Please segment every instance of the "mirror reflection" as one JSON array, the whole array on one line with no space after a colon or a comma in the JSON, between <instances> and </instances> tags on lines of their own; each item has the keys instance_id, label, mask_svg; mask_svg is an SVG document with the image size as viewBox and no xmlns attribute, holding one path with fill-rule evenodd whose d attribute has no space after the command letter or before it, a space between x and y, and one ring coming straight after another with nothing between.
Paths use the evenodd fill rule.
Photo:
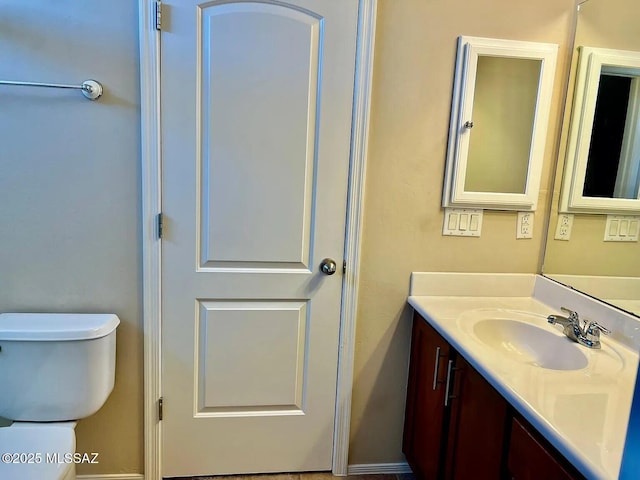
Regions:
<instances>
[{"instance_id":1,"label":"mirror reflection","mask_svg":"<svg viewBox=\"0 0 640 480\"><path fill-rule=\"evenodd\" d=\"M640 52L582 45L578 47L579 53L572 108L566 107L571 119L568 138L560 207L563 212L575 212L611 214L640 214L640 200L637 196L638 173L640 147L638 130L640 106L640 93L638 89L638 76L640 72Z\"/></svg>"},{"instance_id":2,"label":"mirror reflection","mask_svg":"<svg viewBox=\"0 0 640 480\"><path fill-rule=\"evenodd\" d=\"M589 197L622 198L630 199L638 197L640 154L640 138L637 112L640 107L639 72L617 72L615 68L604 66L600 75L590 146L588 155L583 195Z\"/></svg>"},{"instance_id":3,"label":"mirror reflection","mask_svg":"<svg viewBox=\"0 0 640 480\"><path fill-rule=\"evenodd\" d=\"M558 206L563 175L567 167L565 160L578 66L579 48L624 50L636 54L640 51L640 11L636 0L588 0L580 5L573 58L558 165L554 187L554 196L543 268L543 274L640 316L640 244L636 242L604 242L607 215L575 213L570 239L565 241L555 239L556 226L559 220ZM597 72L599 79L593 133L588 140L589 155L584 187L580 191L584 196L619 199L638 198L640 153L640 106L639 102L640 69L618 68L604 62Z\"/></svg>"},{"instance_id":4,"label":"mirror reflection","mask_svg":"<svg viewBox=\"0 0 640 480\"><path fill-rule=\"evenodd\" d=\"M525 193L535 115L542 61L534 59L485 56L478 56L473 106L473 128L470 136L467 169L465 179L465 191L484 192Z\"/></svg>"}]
</instances>

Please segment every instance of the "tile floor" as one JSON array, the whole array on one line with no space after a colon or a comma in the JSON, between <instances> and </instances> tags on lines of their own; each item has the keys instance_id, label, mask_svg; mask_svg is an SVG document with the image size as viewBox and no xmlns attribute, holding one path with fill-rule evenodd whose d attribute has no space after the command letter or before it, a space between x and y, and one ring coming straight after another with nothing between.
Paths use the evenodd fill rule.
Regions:
<instances>
[{"instance_id":1,"label":"tile floor","mask_svg":"<svg viewBox=\"0 0 640 480\"><path fill-rule=\"evenodd\" d=\"M248 475L228 476L202 477L192 477L191 480L346 480L415 480L414 474L391 474L369 475L350 475L347 477L335 477L329 472L315 472L311 473L275 474ZM180 480L190 480L184 477Z\"/></svg>"}]
</instances>

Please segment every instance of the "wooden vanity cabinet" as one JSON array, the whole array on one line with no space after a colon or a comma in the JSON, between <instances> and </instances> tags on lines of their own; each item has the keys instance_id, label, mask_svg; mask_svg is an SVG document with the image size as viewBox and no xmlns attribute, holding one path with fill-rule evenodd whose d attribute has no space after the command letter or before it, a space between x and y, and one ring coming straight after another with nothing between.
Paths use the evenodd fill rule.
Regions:
<instances>
[{"instance_id":1,"label":"wooden vanity cabinet","mask_svg":"<svg viewBox=\"0 0 640 480\"><path fill-rule=\"evenodd\" d=\"M452 350L449 344L425 321L417 313L414 317L412 334L411 357L408 382L403 441L403 451L414 472L424 478L440 478L442 473L444 447L442 441L444 429L449 425L445 420L445 377Z\"/></svg>"},{"instance_id":2,"label":"wooden vanity cabinet","mask_svg":"<svg viewBox=\"0 0 640 480\"><path fill-rule=\"evenodd\" d=\"M509 410L508 404L503 398L462 356L456 355L452 397L449 402L451 406L447 446L447 458L444 478L462 480L486 478L487 479L497 479L501 478L505 433Z\"/></svg>"},{"instance_id":3,"label":"wooden vanity cabinet","mask_svg":"<svg viewBox=\"0 0 640 480\"><path fill-rule=\"evenodd\" d=\"M454 480L540 480L567 480L584 478L523 419L519 417L505 399L416 312L414 316L403 442L403 451L416 477L421 480L441 479Z\"/></svg>"},{"instance_id":4,"label":"wooden vanity cabinet","mask_svg":"<svg viewBox=\"0 0 640 480\"><path fill-rule=\"evenodd\" d=\"M511 427L507 465L508 473L507 478L511 480L537 480L541 479L564 480L570 480L583 478L577 471L564 460L553 454L552 447L522 419L513 417Z\"/></svg>"},{"instance_id":5,"label":"wooden vanity cabinet","mask_svg":"<svg viewBox=\"0 0 640 480\"><path fill-rule=\"evenodd\" d=\"M419 478L428 479L442 478L451 479L497 479L501 477L503 443L508 407L504 399L417 313L414 318L404 432L403 451L413 471Z\"/></svg>"}]
</instances>

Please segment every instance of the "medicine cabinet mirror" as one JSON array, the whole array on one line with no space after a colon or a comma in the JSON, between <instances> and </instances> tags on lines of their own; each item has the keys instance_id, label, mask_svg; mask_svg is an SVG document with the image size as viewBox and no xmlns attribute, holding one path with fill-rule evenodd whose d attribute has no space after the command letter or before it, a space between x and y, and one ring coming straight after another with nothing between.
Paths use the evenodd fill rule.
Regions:
<instances>
[{"instance_id":1,"label":"medicine cabinet mirror","mask_svg":"<svg viewBox=\"0 0 640 480\"><path fill-rule=\"evenodd\" d=\"M443 207L471 207L502 210L535 210L538 198L558 46L550 44L461 36L458 45L443 199Z\"/></svg>"},{"instance_id":2,"label":"medicine cabinet mirror","mask_svg":"<svg viewBox=\"0 0 640 480\"><path fill-rule=\"evenodd\" d=\"M565 212L638 214L640 210L640 52L586 47L579 47L579 60L562 190L560 211Z\"/></svg>"}]
</instances>

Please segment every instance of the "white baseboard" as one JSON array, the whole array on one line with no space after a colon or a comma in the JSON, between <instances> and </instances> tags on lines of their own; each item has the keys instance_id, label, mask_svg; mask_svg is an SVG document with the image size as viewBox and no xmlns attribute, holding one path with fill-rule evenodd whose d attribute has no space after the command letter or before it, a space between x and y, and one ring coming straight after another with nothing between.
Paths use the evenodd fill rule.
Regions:
<instances>
[{"instance_id":1,"label":"white baseboard","mask_svg":"<svg viewBox=\"0 0 640 480\"><path fill-rule=\"evenodd\" d=\"M144 480L144 474L98 474L96 475L77 475L77 480Z\"/></svg>"},{"instance_id":2,"label":"white baseboard","mask_svg":"<svg viewBox=\"0 0 640 480\"><path fill-rule=\"evenodd\" d=\"M407 462L400 462L396 463L362 464L348 465L348 475L383 474L399 474L412 473L412 472ZM78 475L76 480L144 480L144 474L98 474L96 475Z\"/></svg>"},{"instance_id":3,"label":"white baseboard","mask_svg":"<svg viewBox=\"0 0 640 480\"><path fill-rule=\"evenodd\" d=\"M348 475L382 474L398 474L413 473L407 462L399 462L397 463L389 463L367 464L356 464L348 466Z\"/></svg>"}]
</instances>

